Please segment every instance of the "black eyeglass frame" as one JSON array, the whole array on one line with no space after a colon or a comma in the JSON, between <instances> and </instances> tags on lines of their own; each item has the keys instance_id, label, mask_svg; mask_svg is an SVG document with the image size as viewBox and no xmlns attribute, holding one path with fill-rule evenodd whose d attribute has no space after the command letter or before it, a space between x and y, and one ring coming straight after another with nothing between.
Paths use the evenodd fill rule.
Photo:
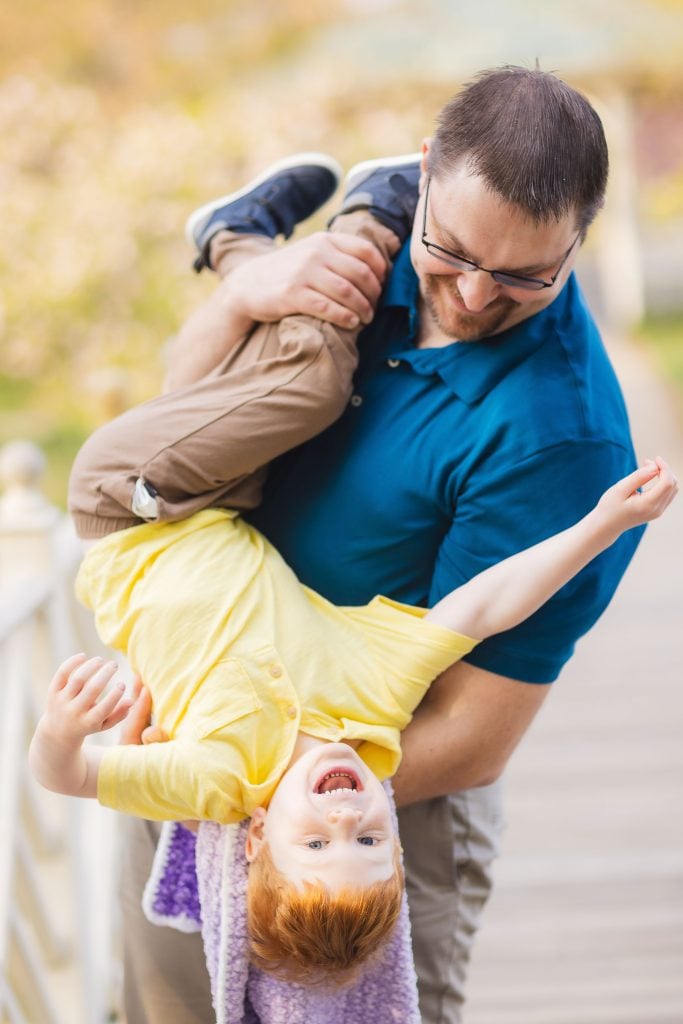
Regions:
<instances>
[{"instance_id":1,"label":"black eyeglass frame","mask_svg":"<svg viewBox=\"0 0 683 1024\"><path fill-rule=\"evenodd\" d=\"M490 274L495 281L503 286L517 288L532 291L539 291L553 286L558 278L569 256L581 235L581 230L576 236L567 251L563 256L556 272L548 282L543 279L494 270L490 270L450 251L427 239L427 217L429 188L431 180L430 175L426 181L421 242L430 255L464 272L481 271Z\"/></svg>"}]
</instances>

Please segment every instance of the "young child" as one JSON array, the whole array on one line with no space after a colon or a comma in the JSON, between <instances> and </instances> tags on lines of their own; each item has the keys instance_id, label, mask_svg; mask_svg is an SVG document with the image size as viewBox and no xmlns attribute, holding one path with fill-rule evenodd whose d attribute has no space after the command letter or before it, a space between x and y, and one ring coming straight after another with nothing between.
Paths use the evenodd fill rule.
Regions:
<instances>
[{"instance_id":1,"label":"young child","mask_svg":"<svg viewBox=\"0 0 683 1024\"><path fill-rule=\"evenodd\" d=\"M250 930L256 963L300 980L321 969L347 971L371 955L396 920L401 898L401 867L382 780L394 774L400 759L400 734L433 679L485 637L510 628L533 612L621 533L660 515L676 494L677 482L660 458L608 489L596 507L575 526L489 569L426 611L378 597L364 607L338 608L300 583L270 544L236 512L256 504L262 471L272 457L317 432L340 413L349 395L355 360L355 335L303 317L288 317L278 325L262 325L228 356L220 373L132 410L94 434L76 458L70 486L71 513L82 537L99 539L86 555L76 584L79 596L93 611L103 641L124 652L151 692L156 720L172 740L151 746L83 747L85 737L120 722L128 710L120 686L106 692L116 666L77 654L58 668L30 749L32 768L45 787L73 795L95 797L108 806L150 819L234 821L251 817L248 837ZM281 218L263 236L312 212L329 186L329 164L308 162L278 167L220 206L221 225L237 233L261 226L266 213L276 208ZM363 232L388 260L404 236L401 165L363 168L351 181L344 207L365 207L335 220L333 229ZM308 202L302 202L302 178L307 184Z\"/></svg>"}]
</instances>

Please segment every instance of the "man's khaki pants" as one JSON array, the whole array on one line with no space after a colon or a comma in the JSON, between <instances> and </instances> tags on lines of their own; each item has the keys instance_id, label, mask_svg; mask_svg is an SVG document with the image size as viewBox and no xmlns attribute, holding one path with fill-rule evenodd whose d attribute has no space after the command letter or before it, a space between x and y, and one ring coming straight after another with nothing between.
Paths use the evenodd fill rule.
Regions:
<instances>
[{"instance_id":1,"label":"man's khaki pants","mask_svg":"<svg viewBox=\"0 0 683 1024\"><path fill-rule=\"evenodd\" d=\"M420 1005L423 1024L460 1024L467 964L483 907L490 892L490 866L498 851L498 842L502 826L500 791L498 784L416 804L401 810L399 816L406 868L415 960L420 982ZM128 817L123 823L121 894L124 959L124 1002L127 1024L210 1024L214 1019L201 937L150 924L141 911L142 892L150 872L160 825Z\"/></svg>"}]
</instances>

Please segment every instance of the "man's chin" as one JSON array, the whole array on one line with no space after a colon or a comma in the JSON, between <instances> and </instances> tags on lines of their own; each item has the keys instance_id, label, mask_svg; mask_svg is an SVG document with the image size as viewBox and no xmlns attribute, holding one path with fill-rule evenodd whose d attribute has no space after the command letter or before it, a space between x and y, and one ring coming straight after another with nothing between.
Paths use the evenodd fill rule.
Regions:
<instances>
[{"instance_id":1,"label":"man's chin","mask_svg":"<svg viewBox=\"0 0 683 1024\"><path fill-rule=\"evenodd\" d=\"M468 314L455 308L453 300L448 294L435 294L431 288L427 294L427 307L439 331L455 341L471 342L483 339L505 328L517 304L513 299L502 298L493 303L479 314Z\"/></svg>"},{"instance_id":2,"label":"man's chin","mask_svg":"<svg viewBox=\"0 0 683 1024\"><path fill-rule=\"evenodd\" d=\"M488 319L483 323L479 318L475 319L466 315L462 315L449 318L448 322L444 322L440 319L436 321L439 329L448 337L454 341L469 342L474 342L490 336L501 327L505 317L493 321Z\"/></svg>"}]
</instances>

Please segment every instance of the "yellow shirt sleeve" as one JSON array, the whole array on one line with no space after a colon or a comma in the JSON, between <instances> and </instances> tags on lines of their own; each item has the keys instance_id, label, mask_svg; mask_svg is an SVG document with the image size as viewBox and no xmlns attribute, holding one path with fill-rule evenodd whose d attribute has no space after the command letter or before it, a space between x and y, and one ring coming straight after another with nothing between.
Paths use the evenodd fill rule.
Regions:
<instances>
[{"instance_id":1,"label":"yellow shirt sleeve","mask_svg":"<svg viewBox=\"0 0 683 1024\"><path fill-rule=\"evenodd\" d=\"M101 761L98 778L98 799L104 805L124 813L155 820L211 820L226 824L237 822L246 817L241 780L221 753L221 744L180 738L145 746L130 745L113 747L106 751Z\"/></svg>"},{"instance_id":2,"label":"yellow shirt sleeve","mask_svg":"<svg viewBox=\"0 0 683 1024\"><path fill-rule=\"evenodd\" d=\"M406 716L406 721L396 723L404 729L412 713L436 677L471 651L479 641L425 619L428 609L407 605L380 595L362 608L344 609L350 616L361 623L378 665L394 699Z\"/></svg>"}]
</instances>

